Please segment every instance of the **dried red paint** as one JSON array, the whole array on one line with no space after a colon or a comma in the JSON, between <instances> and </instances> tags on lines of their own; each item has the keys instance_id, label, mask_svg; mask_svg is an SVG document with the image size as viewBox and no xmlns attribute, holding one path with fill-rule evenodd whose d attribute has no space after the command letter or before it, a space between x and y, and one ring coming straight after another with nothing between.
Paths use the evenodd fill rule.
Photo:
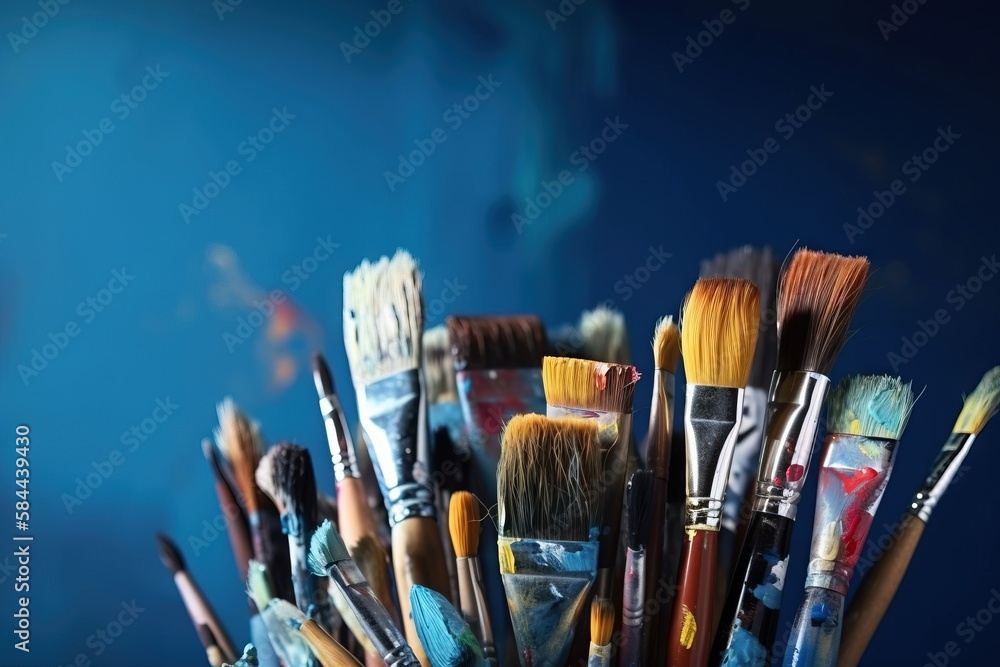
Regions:
<instances>
[{"instance_id":1,"label":"dried red paint","mask_svg":"<svg viewBox=\"0 0 1000 667\"><path fill-rule=\"evenodd\" d=\"M861 485L876 478L879 474L875 469L868 467L855 471L853 475L848 476L838 470L834 469L831 471L840 478L844 489L847 494L851 494Z\"/></svg>"},{"instance_id":2,"label":"dried red paint","mask_svg":"<svg viewBox=\"0 0 1000 667\"><path fill-rule=\"evenodd\" d=\"M804 467L797 464L793 464L788 467L786 471L786 477L789 482L797 482L802 479L804 472Z\"/></svg>"}]
</instances>

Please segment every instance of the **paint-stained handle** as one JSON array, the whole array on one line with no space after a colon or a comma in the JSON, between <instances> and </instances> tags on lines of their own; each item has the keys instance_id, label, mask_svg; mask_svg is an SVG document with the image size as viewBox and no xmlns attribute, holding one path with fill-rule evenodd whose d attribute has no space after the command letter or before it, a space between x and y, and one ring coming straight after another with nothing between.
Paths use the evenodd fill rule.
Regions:
<instances>
[{"instance_id":1,"label":"paint-stained handle","mask_svg":"<svg viewBox=\"0 0 1000 667\"><path fill-rule=\"evenodd\" d=\"M675 667L703 667L707 665L712 632L715 575L718 533L714 531L698 531L687 531L683 549L678 589L676 595L668 641L668 663Z\"/></svg>"},{"instance_id":2,"label":"paint-stained handle","mask_svg":"<svg viewBox=\"0 0 1000 667\"><path fill-rule=\"evenodd\" d=\"M837 592L822 588L810 587L806 589L796 614L784 657L783 667L832 667L836 665L841 636L841 631L844 596Z\"/></svg>"},{"instance_id":3,"label":"paint-stained handle","mask_svg":"<svg viewBox=\"0 0 1000 667\"><path fill-rule=\"evenodd\" d=\"M396 524L392 530L392 556L398 595L406 640L423 667L431 667L417 635L411 612L410 589L417 584L433 589L447 598L450 598L450 584L444 560L444 555L437 524L433 518L413 517Z\"/></svg>"},{"instance_id":4,"label":"paint-stained handle","mask_svg":"<svg viewBox=\"0 0 1000 667\"><path fill-rule=\"evenodd\" d=\"M859 662L896 592L900 584L923 532L925 523L917 517L907 514L903 520L899 534L878 559L863 580L845 615L842 645L837 667L855 667Z\"/></svg>"},{"instance_id":5,"label":"paint-stained handle","mask_svg":"<svg viewBox=\"0 0 1000 667\"><path fill-rule=\"evenodd\" d=\"M715 666L721 665L725 659L727 665L754 665L754 659L763 660L768 657L774 644L794 521L779 515L756 511L752 516L728 592L708 664ZM776 664L781 656L771 656L771 664Z\"/></svg>"}]
</instances>

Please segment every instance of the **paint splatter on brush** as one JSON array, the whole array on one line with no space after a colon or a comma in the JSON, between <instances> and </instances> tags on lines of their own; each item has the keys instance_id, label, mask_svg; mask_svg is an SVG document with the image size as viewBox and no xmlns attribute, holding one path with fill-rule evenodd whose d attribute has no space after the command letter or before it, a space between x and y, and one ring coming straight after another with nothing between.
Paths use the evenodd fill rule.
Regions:
<instances>
[{"instance_id":1,"label":"paint splatter on brush","mask_svg":"<svg viewBox=\"0 0 1000 667\"><path fill-rule=\"evenodd\" d=\"M821 625L829 619L831 615L831 611L830 607L822 603L814 604L810 611L810 619L812 626L816 627Z\"/></svg>"},{"instance_id":2,"label":"paint splatter on brush","mask_svg":"<svg viewBox=\"0 0 1000 667\"><path fill-rule=\"evenodd\" d=\"M732 635L731 641L723 656L722 667L764 667L768 653L765 648L753 634L737 624Z\"/></svg>"},{"instance_id":3,"label":"paint splatter on brush","mask_svg":"<svg viewBox=\"0 0 1000 667\"><path fill-rule=\"evenodd\" d=\"M683 622L680 637L681 645L686 649L691 649L698 629L695 616L687 606L682 606Z\"/></svg>"},{"instance_id":4,"label":"paint splatter on brush","mask_svg":"<svg viewBox=\"0 0 1000 667\"><path fill-rule=\"evenodd\" d=\"M754 588L753 595L762 602L767 608L775 610L780 608L783 586L788 563L788 557L778 561L778 553L772 553L762 555L770 567L770 571L763 577L762 582Z\"/></svg>"},{"instance_id":5,"label":"paint splatter on brush","mask_svg":"<svg viewBox=\"0 0 1000 667\"><path fill-rule=\"evenodd\" d=\"M410 592L410 598L416 630L428 658L435 667L479 667L485 664L482 649L467 623L444 596L431 589L414 584Z\"/></svg>"}]
</instances>

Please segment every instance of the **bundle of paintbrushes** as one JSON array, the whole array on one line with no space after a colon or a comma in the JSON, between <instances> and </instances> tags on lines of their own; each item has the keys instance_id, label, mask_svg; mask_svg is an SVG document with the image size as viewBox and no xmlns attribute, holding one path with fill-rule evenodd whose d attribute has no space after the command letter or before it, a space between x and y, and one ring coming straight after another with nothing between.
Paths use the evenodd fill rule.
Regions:
<instances>
[{"instance_id":1,"label":"bundle of paintbrushes","mask_svg":"<svg viewBox=\"0 0 1000 667\"><path fill-rule=\"evenodd\" d=\"M868 260L806 250L795 253L780 273L770 251L742 248L707 261L681 309L680 327L666 316L655 324L649 425L641 451L633 446L633 401L640 372L631 363L623 314L599 307L549 340L537 316L451 316L446 325L424 332L422 278L414 259L404 251L361 265L344 277L344 341L361 428L353 434L347 425L342 394L323 355L314 356L313 376L336 484L335 501L318 490L310 449L286 441L266 448L258 426L228 399L219 405L215 443L203 443L236 563L239 586L248 597L250 639L242 658L172 542L159 536L161 558L173 577L210 665L250 667L365 667L617 666L790 666L855 667L894 597L929 516L1000 402L1000 367L991 370L968 399L934 466L901 522L900 532L863 581L851 608L843 610L852 575L892 470L914 399L909 384L886 376L848 375L827 398L831 374L867 279ZM797 513L824 404L827 427L817 477L817 508L808 558L808 569L785 653L772 653ZM682 356L686 377L683 429L674 434L675 372Z\"/></svg>"}]
</instances>

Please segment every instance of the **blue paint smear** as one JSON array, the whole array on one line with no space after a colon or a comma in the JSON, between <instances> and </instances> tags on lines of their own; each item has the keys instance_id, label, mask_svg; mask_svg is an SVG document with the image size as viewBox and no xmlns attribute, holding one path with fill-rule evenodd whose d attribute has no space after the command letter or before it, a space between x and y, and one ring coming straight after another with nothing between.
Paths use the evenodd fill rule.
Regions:
<instances>
[{"instance_id":1,"label":"blue paint smear","mask_svg":"<svg viewBox=\"0 0 1000 667\"><path fill-rule=\"evenodd\" d=\"M483 663L483 652L467 623L444 596L431 589L416 585L411 589L410 598L415 628L426 653L433 665L443 667L480 667Z\"/></svg>"},{"instance_id":2,"label":"blue paint smear","mask_svg":"<svg viewBox=\"0 0 1000 667\"><path fill-rule=\"evenodd\" d=\"M757 599L761 600L766 607L773 610L779 609L782 595L782 588L777 587L778 578L771 570L780 560L778 552L769 551L761 554L762 558L768 563L769 567L768 572L762 579L762 583L757 586L753 589L753 594Z\"/></svg>"},{"instance_id":3,"label":"blue paint smear","mask_svg":"<svg viewBox=\"0 0 1000 667\"><path fill-rule=\"evenodd\" d=\"M811 622L814 627L821 625L830 618L832 611L825 603L819 603L812 606L810 614Z\"/></svg>"},{"instance_id":4,"label":"blue paint smear","mask_svg":"<svg viewBox=\"0 0 1000 667\"><path fill-rule=\"evenodd\" d=\"M729 645L723 655L722 667L764 667L767 651L753 634L741 627L737 626L734 631Z\"/></svg>"}]
</instances>

